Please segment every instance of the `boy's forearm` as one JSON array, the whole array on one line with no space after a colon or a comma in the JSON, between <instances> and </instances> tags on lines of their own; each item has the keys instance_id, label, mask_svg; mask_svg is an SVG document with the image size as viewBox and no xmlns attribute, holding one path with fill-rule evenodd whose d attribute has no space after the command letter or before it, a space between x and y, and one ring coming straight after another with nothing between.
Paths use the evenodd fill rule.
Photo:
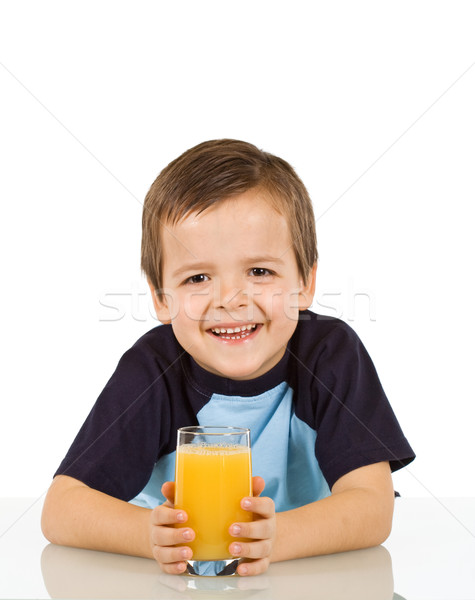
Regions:
<instances>
[{"instance_id":1,"label":"boy's forearm","mask_svg":"<svg viewBox=\"0 0 475 600\"><path fill-rule=\"evenodd\" d=\"M72 546L152 558L152 553L149 535L150 510L142 507L135 506L88 487L69 477L61 476L54 480L45 500L42 518L42 531L49 541L62 545Z\"/></svg>"},{"instance_id":2,"label":"boy's forearm","mask_svg":"<svg viewBox=\"0 0 475 600\"><path fill-rule=\"evenodd\" d=\"M349 489L296 509L277 514L277 532L271 558L272 562L296 558L334 553L379 545L388 537L391 530L393 509L393 497L384 497L370 489Z\"/></svg>"}]
</instances>

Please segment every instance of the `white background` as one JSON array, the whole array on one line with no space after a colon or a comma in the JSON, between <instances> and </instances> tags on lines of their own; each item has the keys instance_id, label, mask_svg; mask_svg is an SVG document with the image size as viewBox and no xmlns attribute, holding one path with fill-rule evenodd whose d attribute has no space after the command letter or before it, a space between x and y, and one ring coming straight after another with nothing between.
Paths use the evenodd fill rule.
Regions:
<instances>
[{"instance_id":1,"label":"white background","mask_svg":"<svg viewBox=\"0 0 475 600\"><path fill-rule=\"evenodd\" d=\"M182 151L202 141L222 137L241 138L290 161L306 184L315 204L320 259L315 310L343 318L357 330L371 354L397 416L418 457L412 465L394 476L396 488L405 496L475 496L474 461L474 347L473 220L475 148L475 6L473 2L403 2L136 1L28 2L0 1L0 143L1 345L0 496L40 496L121 355L141 334L156 325L139 267L142 199L158 172Z\"/></svg>"}]
</instances>

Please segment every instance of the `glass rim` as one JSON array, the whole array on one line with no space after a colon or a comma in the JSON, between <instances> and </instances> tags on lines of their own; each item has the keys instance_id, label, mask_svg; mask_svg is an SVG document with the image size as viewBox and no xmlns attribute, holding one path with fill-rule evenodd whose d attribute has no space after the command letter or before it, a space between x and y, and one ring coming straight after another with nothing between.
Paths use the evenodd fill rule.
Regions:
<instances>
[{"instance_id":1,"label":"glass rim","mask_svg":"<svg viewBox=\"0 0 475 600\"><path fill-rule=\"evenodd\" d=\"M250 433L250 429L248 428L229 426L208 426L204 425L204 426L197 425L195 426L189 426L178 428L178 432L188 433L192 433L196 435L217 436L221 436L242 435L248 433ZM220 431L209 431L211 430L222 430ZM221 431L223 430L232 430L230 431Z\"/></svg>"}]
</instances>

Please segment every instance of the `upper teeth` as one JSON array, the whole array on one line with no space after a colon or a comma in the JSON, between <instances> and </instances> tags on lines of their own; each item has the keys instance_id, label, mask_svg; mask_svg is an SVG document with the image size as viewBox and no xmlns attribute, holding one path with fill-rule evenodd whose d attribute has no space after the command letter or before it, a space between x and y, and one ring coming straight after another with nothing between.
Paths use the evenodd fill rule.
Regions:
<instances>
[{"instance_id":1,"label":"upper teeth","mask_svg":"<svg viewBox=\"0 0 475 600\"><path fill-rule=\"evenodd\" d=\"M231 328L212 328L213 333L224 334L230 334L242 332L255 328L257 326L254 324L250 325L248 325L239 327Z\"/></svg>"}]
</instances>

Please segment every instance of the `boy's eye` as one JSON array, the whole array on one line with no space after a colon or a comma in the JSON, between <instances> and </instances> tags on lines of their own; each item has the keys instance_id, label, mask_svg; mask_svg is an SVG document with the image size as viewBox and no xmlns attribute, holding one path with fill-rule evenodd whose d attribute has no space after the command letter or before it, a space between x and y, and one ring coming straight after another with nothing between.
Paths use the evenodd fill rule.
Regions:
<instances>
[{"instance_id":1,"label":"boy's eye","mask_svg":"<svg viewBox=\"0 0 475 600\"><path fill-rule=\"evenodd\" d=\"M197 274L199 275L194 275L188 278L185 282L186 283L190 283L195 284L204 282L209 280L209 277L203 274Z\"/></svg>"},{"instance_id":2,"label":"boy's eye","mask_svg":"<svg viewBox=\"0 0 475 600\"><path fill-rule=\"evenodd\" d=\"M250 272L251 275L257 277L267 276L272 274L273 273L269 270L264 268L252 268Z\"/></svg>"}]
</instances>

